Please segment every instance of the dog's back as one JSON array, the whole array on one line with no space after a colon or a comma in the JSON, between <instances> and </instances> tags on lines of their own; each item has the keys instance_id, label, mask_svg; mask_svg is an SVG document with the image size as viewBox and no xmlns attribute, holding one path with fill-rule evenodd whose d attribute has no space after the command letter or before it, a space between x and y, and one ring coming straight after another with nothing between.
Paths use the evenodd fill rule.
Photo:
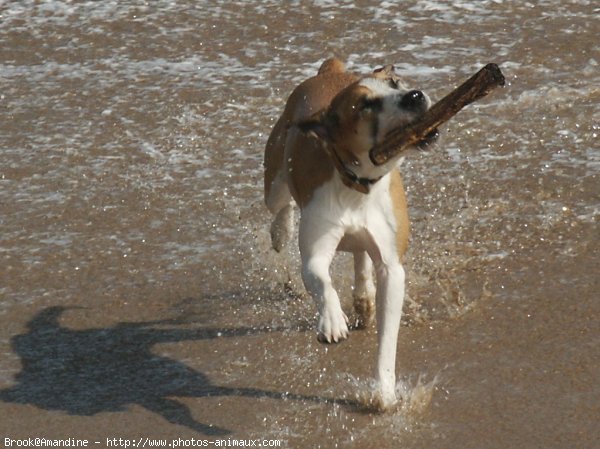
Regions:
<instances>
[{"instance_id":1,"label":"dog's back","mask_svg":"<svg viewBox=\"0 0 600 449\"><path fill-rule=\"evenodd\" d=\"M264 182L265 198L268 208L273 212L279 209L282 202L289 202L290 193L301 206L306 200L305 188L294 187L293 180L286 179L289 172L287 165L293 157L296 172L310 173L313 180L310 184L320 183L322 179L330 177L333 167L326 155L303 154L322 151L315 144L314 140L302 133L293 125L326 108L340 91L358 79L356 75L345 71L345 65L335 57L325 61L321 66L317 75L301 83L292 93L288 99L283 114L276 123L267 142L265 152L265 171ZM284 186L291 181L291 192ZM305 166L316 162L318 166ZM272 189L274 183L278 184L276 189ZM308 180L303 175L304 181ZM286 142L288 147L286 151Z\"/></svg>"}]
</instances>

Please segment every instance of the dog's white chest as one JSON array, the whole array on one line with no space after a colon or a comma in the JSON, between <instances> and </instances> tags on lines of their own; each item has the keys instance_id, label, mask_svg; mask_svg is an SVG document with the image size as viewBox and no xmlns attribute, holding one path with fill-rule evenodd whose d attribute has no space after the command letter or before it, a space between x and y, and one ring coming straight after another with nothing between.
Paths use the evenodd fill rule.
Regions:
<instances>
[{"instance_id":1,"label":"dog's white chest","mask_svg":"<svg viewBox=\"0 0 600 449\"><path fill-rule=\"evenodd\" d=\"M387 230L396 228L395 216L389 191L390 177L385 175L378 183L373 186L370 193L366 195L345 187L339 178L334 178L315 191L312 200L307 206L307 212L313 217L318 216L323 224L327 223L348 238L342 246L343 250L366 249L374 243L371 235L387 235ZM393 242L388 242L393 246Z\"/></svg>"}]
</instances>

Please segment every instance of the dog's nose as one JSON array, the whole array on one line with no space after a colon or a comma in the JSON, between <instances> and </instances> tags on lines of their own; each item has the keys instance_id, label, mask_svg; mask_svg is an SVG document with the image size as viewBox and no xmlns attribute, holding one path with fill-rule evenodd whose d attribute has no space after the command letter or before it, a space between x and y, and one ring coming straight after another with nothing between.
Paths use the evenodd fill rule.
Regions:
<instances>
[{"instance_id":1,"label":"dog's nose","mask_svg":"<svg viewBox=\"0 0 600 449\"><path fill-rule=\"evenodd\" d=\"M413 90L403 95L400 101L399 106L406 109L414 109L422 107L426 104L426 98L423 92L419 90Z\"/></svg>"}]
</instances>

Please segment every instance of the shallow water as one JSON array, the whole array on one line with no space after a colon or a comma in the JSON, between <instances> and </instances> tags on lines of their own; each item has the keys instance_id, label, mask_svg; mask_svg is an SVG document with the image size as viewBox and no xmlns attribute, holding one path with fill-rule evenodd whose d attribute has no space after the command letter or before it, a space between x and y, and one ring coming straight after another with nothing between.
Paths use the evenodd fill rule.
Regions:
<instances>
[{"instance_id":1,"label":"shallow water","mask_svg":"<svg viewBox=\"0 0 600 449\"><path fill-rule=\"evenodd\" d=\"M214 437L283 439L286 447L519 447L596 448L600 415L600 339L598 290L600 191L600 55L597 46L599 8L591 1L538 2L490 1L356 2L326 0L311 2L232 2L0 1L0 411L0 436L65 438ZM412 217L412 241L407 261L408 293L398 355L399 390L405 399L399 410L381 416L360 408L375 355L375 331L355 331L344 344L326 348L315 341L313 306L299 287L296 248L278 258L268 248L269 215L262 203L262 152L269 133L294 85L314 73L323 59L335 54L359 73L392 62L409 83L438 99L485 63L498 62L509 84L464 111L444 127L441 142L428 152L408 154L402 166ZM336 261L336 285L349 298L348 259ZM298 294L288 294L280 285L291 276Z\"/></svg>"}]
</instances>

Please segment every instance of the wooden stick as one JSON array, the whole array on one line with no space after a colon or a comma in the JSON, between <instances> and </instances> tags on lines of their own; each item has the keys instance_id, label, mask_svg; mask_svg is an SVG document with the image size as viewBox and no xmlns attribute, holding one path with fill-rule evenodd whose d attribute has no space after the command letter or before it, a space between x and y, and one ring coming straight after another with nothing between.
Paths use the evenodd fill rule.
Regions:
<instances>
[{"instance_id":1,"label":"wooden stick","mask_svg":"<svg viewBox=\"0 0 600 449\"><path fill-rule=\"evenodd\" d=\"M497 86L503 86L506 82L497 64L490 63L434 105L415 122L407 126L390 131L383 142L373 147L370 151L370 158L375 165L382 165L396 156L407 147L425 139L430 134L436 131L436 128L447 121L467 105L485 96Z\"/></svg>"}]
</instances>

